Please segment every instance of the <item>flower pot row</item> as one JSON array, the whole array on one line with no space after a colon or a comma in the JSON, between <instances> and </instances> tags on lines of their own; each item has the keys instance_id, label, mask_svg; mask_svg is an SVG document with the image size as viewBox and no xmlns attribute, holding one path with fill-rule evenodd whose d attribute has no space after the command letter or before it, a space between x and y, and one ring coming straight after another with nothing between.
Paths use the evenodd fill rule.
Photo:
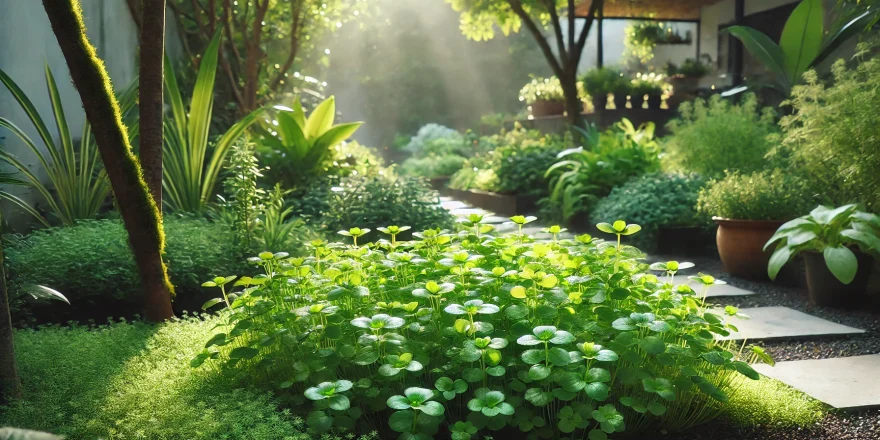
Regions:
<instances>
[{"instance_id":1,"label":"flower pot row","mask_svg":"<svg viewBox=\"0 0 880 440\"><path fill-rule=\"evenodd\" d=\"M662 95L658 94L651 94L642 96L632 95L616 95L611 95L614 103L615 108L620 109L626 108L628 97L634 109L641 109L646 101L648 109L657 110L661 109L662 101ZM531 108L531 116L536 117L558 116L565 114L565 106L563 101L555 101L537 100L530 104ZM591 98L592 108L597 111L606 109L608 98L607 96L597 96Z\"/></svg>"}]
</instances>

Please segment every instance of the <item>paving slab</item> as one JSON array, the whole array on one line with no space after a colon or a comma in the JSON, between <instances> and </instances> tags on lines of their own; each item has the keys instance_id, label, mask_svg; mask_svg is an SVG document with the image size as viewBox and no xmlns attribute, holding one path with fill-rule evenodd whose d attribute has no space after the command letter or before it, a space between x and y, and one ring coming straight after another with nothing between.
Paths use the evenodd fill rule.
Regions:
<instances>
[{"instance_id":1,"label":"paving slab","mask_svg":"<svg viewBox=\"0 0 880 440\"><path fill-rule=\"evenodd\" d=\"M504 223L509 222L508 218L492 215L488 216L484 216L482 223L487 224L492 224L496 226L496 228L500 225Z\"/></svg>"},{"instance_id":2,"label":"paving slab","mask_svg":"<svg viewBox=\"0 0 880 440\"><path fill-rule=\"evenodd\" d=\"M812 338L828 336L858 334L865 333L865 330L855 328L839 324L823 319L786 307L758 307L739 309L740 313L750 316L749 319L734 317L729 317L728 322L736 326L740 330L726 337L720 337L721 340L764 340L788 338ZM723 310L717 313L723 316Z\"/></svg>"},{"instance_id":3,"label":"paving slab","mask_svg":"<svg viewBox=\"0 0 880 440\"><path fill-rule=\"evenodd\" d=\"M755 292L733 286L729 284L722 285L714 285L709 288L706 295L708 297L720 297L740 296L753 295ZM695 291L701 294L703 290L703 285L696 281L688 280L687 275L677 274L672 283L675 285L687 284ZM663 280L665 276L661 277L657 276Z\"/></svg>"},{"instance_id":4,"label":"paving slab","mask_svg":"<svg viewBox=\"0 0 880 440\"><path fill-rule=\"evenodd\" d=\"M861 410L880 407L880 354L838 358L779 362L774 366L763 364L754 365L755 370L766 376L780 381L800 391L837 409L850 410Z\"/></svg>"},{"instance_id":5,"label":"paving slab","mask_svg":"<svg viewBox=\"0 0 880 440\"><path fill-rule=\"evenodd\" d=\"M442 200L440 204L441 207L448 210L454 210L458 209L469 208L470 206L463 202L456 200L449 199L451 200Z\"/></svg>"},{"instance_id":6,"label":"paving slab","mask_svg":"<svg viewBox=\"0 0 880 440\"><path fill-rule=\"evenodd\" d=\"M460 217L466 217L472 214L492 215L493 214L483 209L477 208L459 208L457 209L451 209L450 212L453 216Z\"/></svg>"}]
</instances>

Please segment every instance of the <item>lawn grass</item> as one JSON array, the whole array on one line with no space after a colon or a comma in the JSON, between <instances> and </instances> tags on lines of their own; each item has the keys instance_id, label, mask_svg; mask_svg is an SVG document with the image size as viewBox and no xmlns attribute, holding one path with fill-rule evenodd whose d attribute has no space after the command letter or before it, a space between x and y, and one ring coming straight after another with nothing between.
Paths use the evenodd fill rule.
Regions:
<instances>
[{"instance_id":1,"label":"lawn grass","mask_svg":"<svg viewBox=\"0 0 880 440\"><path fill-rule=\"evenodd\" d=\"M760 380L756 381L743 378L742 386L737 391L731 395L730 400L725 410L724 416L734 424L743 427L773 427L777 428L800 427L807 427L818 423L827 414L826 406L821 402L776 380L762 376Z\"/></svg>"},{"instance_id":2,"label":"lawn grass","mask_svg":"<svg viewBox=\"0 0 880 440\"><path fill-rule=\"evenodd\" d=\"M312 438L304 433L302 421L279 409L270 394L244 390L215 375L211 369L191 369L188 363L213 333L214 320L186 319L160 325L137 323L117 323L91 329L84 327L65 328L57 327L18 331L15 338L18 363L23 382L25 398L0 412L0 425L47 431L68 436L70 440L85 439L285 439L304 440Z\"/></svg>"}]
</instances>

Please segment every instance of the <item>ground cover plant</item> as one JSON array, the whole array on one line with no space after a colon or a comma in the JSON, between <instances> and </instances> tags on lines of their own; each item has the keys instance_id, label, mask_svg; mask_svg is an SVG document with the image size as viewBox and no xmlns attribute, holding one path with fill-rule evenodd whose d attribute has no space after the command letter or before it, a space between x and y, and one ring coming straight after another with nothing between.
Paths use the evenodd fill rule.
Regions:
<instances>
[{"instance_id":1,"label":"ground cover plant","mask_svg":"<svg viewBox=\"0 0 880 440\"><path fill-rule=\"evenodd\" d=\"M528 438L605 438L616 433L663 429L676 432L716 417L744 377L759 379L747 362L758 358L770 361L760 348L742 351L743 345L714 339L736 328L726 323L726 315L738 315L737 308L711 309L704 296L715 280L709 276L692 277L703 285L698 291L670 284L681 263L664 263L657 275L647 274L640 250L620 243L620 236L636 234L641 227L621 221L597 225L611 240L598 240L588 235L542 243L522 233L522 226L535 218L512 217L520 232L500 236L476 214L467 218L458 234L434 228L415 233L415 241L398 240L405 226L380 228L384 240L365 246L362 238L371 231L356 227L338 232L347 243L312 242L308 258L292 258L283 253L263 253L249 260L264 272L256 276L236 278L232 273L213 279L219 297L205 305L230 304L221 314L222 323L191 365L269 388L304 416L311 433L379 431L380 438L419 439L442 438L470 439L492 431L523 431Z\"/></svg>"}]
</instances>

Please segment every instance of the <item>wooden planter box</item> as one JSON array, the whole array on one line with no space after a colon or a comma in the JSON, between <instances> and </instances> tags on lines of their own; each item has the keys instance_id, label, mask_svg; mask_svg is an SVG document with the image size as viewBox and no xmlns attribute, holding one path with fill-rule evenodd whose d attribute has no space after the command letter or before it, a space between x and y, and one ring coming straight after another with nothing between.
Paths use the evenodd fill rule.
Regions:
<instances>
[{"instance_id":1,"label":"wooden planter box","mask_svg":"<svg viewBox=\"0 0 880 440\"><path fill-rule=\"evenodd\" d=\"M537 202L538 198L533 196L515 195L501 194L476 190L458 190L450 188L443 188L440 192L444 195L469 204L475 207L490 211L502 216L510 216L532 214L538 211Z\"/></svg>"}]
</instances>

